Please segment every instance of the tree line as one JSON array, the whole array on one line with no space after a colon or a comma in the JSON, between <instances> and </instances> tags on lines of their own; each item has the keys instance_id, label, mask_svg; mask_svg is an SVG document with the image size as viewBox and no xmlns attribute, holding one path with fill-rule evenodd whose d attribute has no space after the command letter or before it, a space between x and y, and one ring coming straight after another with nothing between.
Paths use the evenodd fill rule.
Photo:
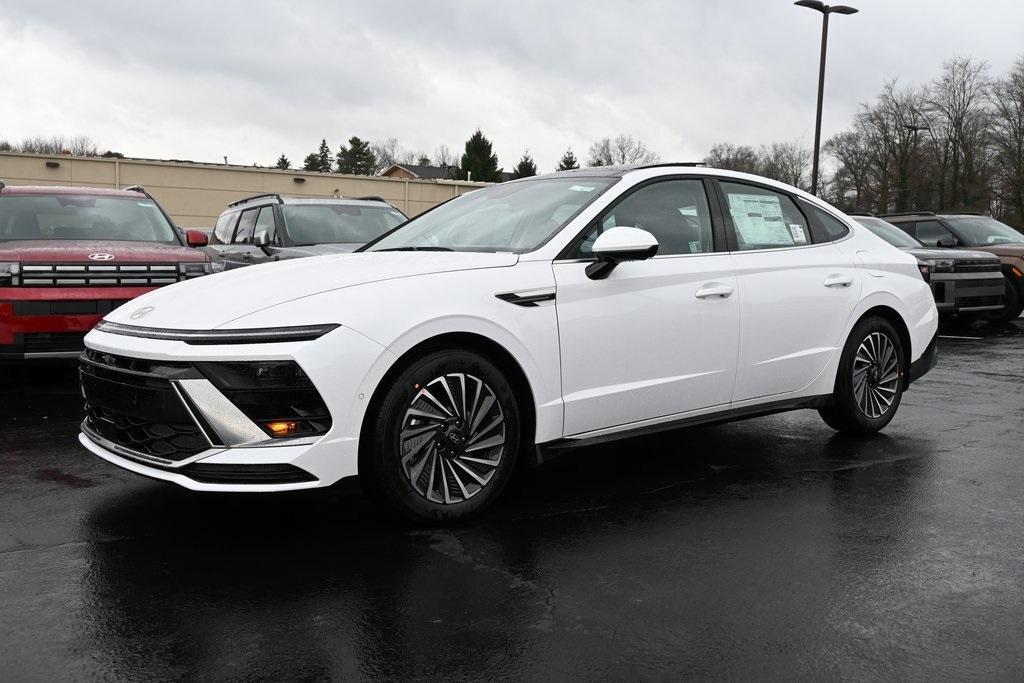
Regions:
<instances>
[{"instance_id":1,"label":"tree line","mask_svg":"<svg viewBox=\"0 0 1024 683\"><path fill-rule=\"evenodd\" d=\"M992 76L988 63L968 57L954 57L945 61L937 78L922 85L902 85L896 80L887 81L873 102L862 104L850 127L826 140L821 151L832 162L833 171L819 183L821 197L845 211L884 213L910 211L966 211L986 213L1017 227L1024 227L1024 55L1003 76ZM812 151L798 141L754 147L724 143L716 144L704 161L711 166L755 173L808 189Z\"/></svg>"},{"instance_id":2,"label":"tree line","mask_svg":"<svg viewBox=\"0 0 1024 683\"><path fill-rule=\"evenodd\" d=\"M479 128L466 140L462 155L454 154L446 144L436 148L433 157L421 152L404 149L395 138L372 142L353 136L335 152L324 137L316 149L304 158L301 171L363 175L378 175L393 165L431 165L451 168L453 179L493 182L533 176L538 173L536 163L527 149L507 174L499 164L491 142ZM645 143L630 135L621 134L613 138L603 138L591 144L585 164L590 167L653 162L659 160L659 155L648 148ZM580 168L580 162L570 147L562 156L556 170L568 170ZM292 168L292 162L282 153L272 167L285 170Z\"/></svg>"}]
</instances>

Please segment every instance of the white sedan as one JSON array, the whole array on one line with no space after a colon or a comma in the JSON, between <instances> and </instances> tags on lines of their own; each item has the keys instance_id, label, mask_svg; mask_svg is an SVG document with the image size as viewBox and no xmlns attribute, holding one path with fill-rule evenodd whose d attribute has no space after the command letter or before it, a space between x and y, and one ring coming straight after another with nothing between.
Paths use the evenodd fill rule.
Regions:
<instances>
[{"instance_id":1,"label":"white sedan","mask_svg":"<svg viewBox=\"0 0 1024 683\"><path fill-rule=\"evenodd\" d=\"M80 374L87 404L80 442L95 454L128 470L197 490L267 492L326 486L356 474L372 498L407 519L446 522L478 512L499 495L517 464L569 445L796 409L815 408L830 427L855 434L874 433L894 419L904 390L935 364L936 307L914 260L812 195L762 177L684 165L575 170L496 185L459 197L411 220L357 253L280 262L201 278L154 291L112 312L87 336Z\"/></svg>"}]
</instances>

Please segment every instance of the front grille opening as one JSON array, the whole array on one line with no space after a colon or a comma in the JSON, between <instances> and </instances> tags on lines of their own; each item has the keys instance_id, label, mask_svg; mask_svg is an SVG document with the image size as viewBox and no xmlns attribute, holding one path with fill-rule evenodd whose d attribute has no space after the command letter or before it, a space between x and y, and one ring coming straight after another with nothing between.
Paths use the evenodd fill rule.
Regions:
<instances>
[{"instance_id":1,"label":"front grille opening","mask_svg":"<svg viewBox=\"0 0 1024 683\"><path fill-rule=\"evenodd\" d=\"M181 473L196 481L204 483L233 484L278 484L297 483L317 481L313 475L302 469L290 464L216 464L194 463L179 469Z\"/></svg>"}]
</instances>

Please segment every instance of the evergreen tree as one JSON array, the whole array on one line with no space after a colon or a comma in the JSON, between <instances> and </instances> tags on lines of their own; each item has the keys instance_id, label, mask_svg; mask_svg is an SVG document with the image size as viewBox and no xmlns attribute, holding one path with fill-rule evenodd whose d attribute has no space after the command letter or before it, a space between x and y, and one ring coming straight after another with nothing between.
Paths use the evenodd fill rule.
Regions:
<instances>
[{"instance_id":1,"label":"evergreen tree","mask_svg":"<svg viewBox=\"0 0 1024 683\"><path fill-rule=\"evenodd\" d=\"M303 171L318 172L321 166L321 158L319 154L315 152L308 154L304 160L303 165Z\"/></svg>"},{"instance_id":2,"label":"evergreen tree","mask_svg":"<svg viewBox=\"0 0 1024 683\"><path fill-rule=\"evenodd\" d=\"M431 161L429 157L421 154L417 160L417 164L422 166L423 165L430 165Z\"/></svg>"},{"instance_id":3,"label":"evergreen tree","mask_svg":"<svg viewBox=\"0 0 1024 683\"><path fill-rule=\"evenodd\" d=\"M537 176L537 168L534 161L526 150L523 155L513 170L513 178L516 179Z\"/></svg>"},{"instance_id":4,"label":"evergreen tree","mask_svg":"<svg viewBox=\"0 0 1024 683\"><path fill-rule=\"evenodd\" d=\"M325 139L322 139L318 150L318 154L320 161L319 167L316 170L323 173L328 173L332 171L332 155L328 144Z\"/></svg>"},{"instance_id":5,"label":"evergreen tree","mask_svg":"<svg viewBox=\"0 0 1024 683\"><path fill-rule=\"evenodd\" d=\"M369 143L355 136L348 140L348 146L342 145L337 155L337 172L356 175L373 175L376 168L376 157Z\"/></svg>"},{"instance_id":6,"label":"evergreen tree","mask_svg":"<svg viewBox=\"0 0 1024 683\"><path fill-rule=\"evenodd\" d=\"M571 170L577 169L580 167L577 159L570 148L569 148L562 157L557 168L558 171Z\"/></svg>"},{"instance_id":7,"label":"evergreen tree","mask_svg":"<svg viewBox=\"0 0 1024 683\"><path fill-rule=\"evenodd\" d=\"M291 163L283 153L278 159L273 167L277 169L286 170L291 168Z\"/></svg>"},{"instance_id":8,"label":"evergreen tree","mask_svg":"<svg viewBox=\"0 0 1024 683\"><path fill-rule=\"evenodd\" d=\"M492 153L492 144L479 129L465 142L465 151L461 158L461 165L457 175L457 179L485 182L497 182L501 180L497 156Z\"/></svg>"}]
</instances>

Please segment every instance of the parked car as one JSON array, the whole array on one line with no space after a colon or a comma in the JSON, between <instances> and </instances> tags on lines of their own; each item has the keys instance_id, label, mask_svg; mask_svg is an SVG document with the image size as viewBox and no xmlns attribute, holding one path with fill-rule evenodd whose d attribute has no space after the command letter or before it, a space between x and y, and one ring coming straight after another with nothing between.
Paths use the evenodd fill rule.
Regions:
<instances>
[{"instance_id":1,"label":"parked car","mask_svg":"<svg viewBox=\"0 0 1024 683\"><path fill-rule=\"evenodd\" d=\"M197 277L211 271L208 256L188 247L158 203L142 189L115 190L83 187L8 187L0 180L0 360L75 357L82 352L85 333L105 315L127 301L163 285Z\"/></svg>"},{"instance_id":2,"label":"parked car","mask_svg":"<svg viewBox=\"0 0 1024 683\"><path fill-rule=\"evenodd\" d=\"M817 409L827 425L844 432L867 435L883 428L895 415L905 389L936 363L937 307L913 256L897 250L828 205L794 188L755 176L683 165L586 168L499 184L460 197L416 217L355 253L241 269L149 294L135 305L111 313L87 338L81 370L87 413L80 442L96 455L129 470L197 490L266 492L325 486L357 473L371 496L398 514L419 521L448 522L478 512L499 495L518 460L578 445L700 423L724 421L801 408ZM196 298L216 300L217 306L195 307Z\"/></svg>"},{"instance_id":3,"label":"parked car","mask_svg":"<svg viewBox=\"0 0 1024 683\"><path fill-rule=\"evenodd\" d=\"M406 221L406 216L396 208L381 199L349 199L293 197L276 194L263 194L233 202L219 217L210 237L208 249L217 271L285 259L350 252Z\"/></svg>"},{"instance_id":4,"label":"parked car","mask_svg":"<svg viewBox=\"0 0 1024 683\"><path fill-rule=\"evenodd\" d=\"M853 215L856 221L887 242L915 256L924 279L930 284L940 315L968 318L987 312L1001 312L1005 306L1005 285L999 257L987 252L956 249L926 247L908 234L894 225L880 218L867 215Z\"/></svg>"},{"instance_id":5,"label":"parked car","mask_svg":"<svg viewBox=\"0 0 1024 683\"><path fill-rule=\"evenodd\" d=\"M1007 322L1017 319L1024 310L1024 234L990 217L977 214L938 214L930 212L887 214L881 217L908 233L926 246L949 248L963 248L996 254L1001 260L1004 279L1005 303L1003 310L987 314L988 319L1001 322Z\"/></svg>"}]
</instances>

